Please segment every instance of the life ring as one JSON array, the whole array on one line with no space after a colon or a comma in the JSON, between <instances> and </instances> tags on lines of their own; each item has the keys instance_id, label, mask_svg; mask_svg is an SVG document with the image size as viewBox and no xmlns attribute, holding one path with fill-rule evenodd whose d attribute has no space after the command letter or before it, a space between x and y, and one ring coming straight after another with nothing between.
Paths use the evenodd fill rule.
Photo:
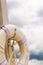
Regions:
<instances>
[{"instance_id":1,"label":"life ring","mask_svg":"<svg viewBox=\"0 0 43 65\"><path fill-rule=\"evenodd\" d=\"M26 37L23 33L20 28L14 25L13 25L9 24L11 25L6 25L1 27L1 29L5 32L6 36L5 45L5 55L7 62L11 63L8 65L12 64L10 65L28 65L28 46L27 45L28 41ZM12 60L12 55L14 51L14 48L13 43L10 47L9 40L15 40L18 44L20 48L21 57L20 58L18 63L16 59L15 52L14 55L14 60Z\"/></svg>"}]
</instances>

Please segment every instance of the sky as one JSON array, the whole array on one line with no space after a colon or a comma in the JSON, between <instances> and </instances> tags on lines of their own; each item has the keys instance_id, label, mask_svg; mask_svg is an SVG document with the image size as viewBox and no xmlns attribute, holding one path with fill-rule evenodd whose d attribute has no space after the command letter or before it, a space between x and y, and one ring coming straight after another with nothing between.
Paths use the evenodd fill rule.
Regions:
<instances>
[{"instance_id":1,"label":"sky","mask_svg":"<svg viewBox=\"0 0 43 65\"><path fill-rule=\"evenodd\" d=\"M20 26L25 25L31 23L37 23L38 22L39 23L43 22L42 19L43 21L43 0L7 0L8 6L9 12L8 10L9 16L10 21L9 19L10 23L13 23ZM12 19L12 20L11 21L11 19ZM40 21L41 21L42 22L40 22Z\"/></svg>"},{"instance_id":2,"label":"sky","mask_svg":"<svg viewBox=\"0 0 43 65\"><path fill-rule=\"evenodd\" d=\"M9 22L10 24L14 24L21 27L24 31L29 41L28 45L30 46L28 47L30 52L30 62L29 60L30 65L35 65L34 62L38 65L39 63L39 65L43 65L43 0L7 0L8 10L8 14Z\"/></svg>"}]
</instances>

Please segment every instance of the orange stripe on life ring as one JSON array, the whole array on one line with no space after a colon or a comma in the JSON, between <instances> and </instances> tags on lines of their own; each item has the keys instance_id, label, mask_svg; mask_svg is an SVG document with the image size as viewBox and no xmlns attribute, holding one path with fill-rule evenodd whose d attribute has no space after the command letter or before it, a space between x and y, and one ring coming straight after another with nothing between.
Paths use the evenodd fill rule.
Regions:
<instances>
[{"instance_id":1,"label":"orange stripe on life ring","mask_svg":"<svg viewBox=\"0 0 43 65\"><path fill-rule=\"evenodd\" d=\"M17 42L21 45L25 43L27 39L26 39L25 35L22 40L21 40Z\"/></svg>"},{"instance_id":2,"label":"orange stripe on life ring","mask_svg":"<svg viewBox=\"0 0 43 65\"><path fill-rule=\"evenodd\" d=\"M8 27L7 29L4 25L0 28L2 29L7 33L8 37L9 39L11 35L9 29L8 31Z\"/></svg>"},{"instance_id":3,"label":"orange stripe on life ring","mask_svg":"<svg viewBox=\"0 0 43 65\"><path fill-rule=\"evenodd\" d=\"M21 64L19 61L17 65L22 65L24 64Z\"/></svg>"},{"instance_id":4,"label":"orange stripe on life ring","mask_svg":"<svg viewBox=\"0 0 43 65\"><path fill-rule=\"evenodd\" d=\"M1 63L0 64L1 65L6 65L7 63L7 61L5 60Z\"/></svg>"}]
</instances>

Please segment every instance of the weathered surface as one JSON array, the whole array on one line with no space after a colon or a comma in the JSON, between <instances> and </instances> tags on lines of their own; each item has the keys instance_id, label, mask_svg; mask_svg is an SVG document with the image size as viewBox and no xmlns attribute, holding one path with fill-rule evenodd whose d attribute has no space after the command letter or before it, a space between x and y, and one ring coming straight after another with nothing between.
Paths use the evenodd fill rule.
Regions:
<instances>
[{"instance_id":1,"label":"weathered surface","mask_svg":"<svg viewBox=\"0 0 43 65\"><path fill-rule=\"evenodd\" d=\"M7 5L6 0L0 0L0 25L5 24L9 23L8 22L8 16Z\"/></svg>"}]
</instances>

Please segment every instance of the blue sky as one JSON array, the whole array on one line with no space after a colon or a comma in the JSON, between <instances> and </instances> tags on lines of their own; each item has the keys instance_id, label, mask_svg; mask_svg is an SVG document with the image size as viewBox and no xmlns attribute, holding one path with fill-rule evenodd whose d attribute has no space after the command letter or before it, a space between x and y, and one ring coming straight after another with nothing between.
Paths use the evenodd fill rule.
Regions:
<instances>
[{"instance_id":1,"label":"blue sky","mask_svg":"<svg viewBox=\"0 0 43 65\"><path fill-rule=\"evenodd\" d=\"M30 62L31 62L31 60L35 59L33 60L39 63L40 60L40 65L42 65L43 63L43 0L7 0L8 9L8 13L9 23L14 24L21 27L24 31L24 32L26 35L29 41L28 46L29 46L30 56L30 60L31 58ZM42 64L41 62L42 59ZM34 61L32 61L32 62L33 62ZM31 63L31 65L32 65L32 64Z\"/></svg>"}]
</instances>

